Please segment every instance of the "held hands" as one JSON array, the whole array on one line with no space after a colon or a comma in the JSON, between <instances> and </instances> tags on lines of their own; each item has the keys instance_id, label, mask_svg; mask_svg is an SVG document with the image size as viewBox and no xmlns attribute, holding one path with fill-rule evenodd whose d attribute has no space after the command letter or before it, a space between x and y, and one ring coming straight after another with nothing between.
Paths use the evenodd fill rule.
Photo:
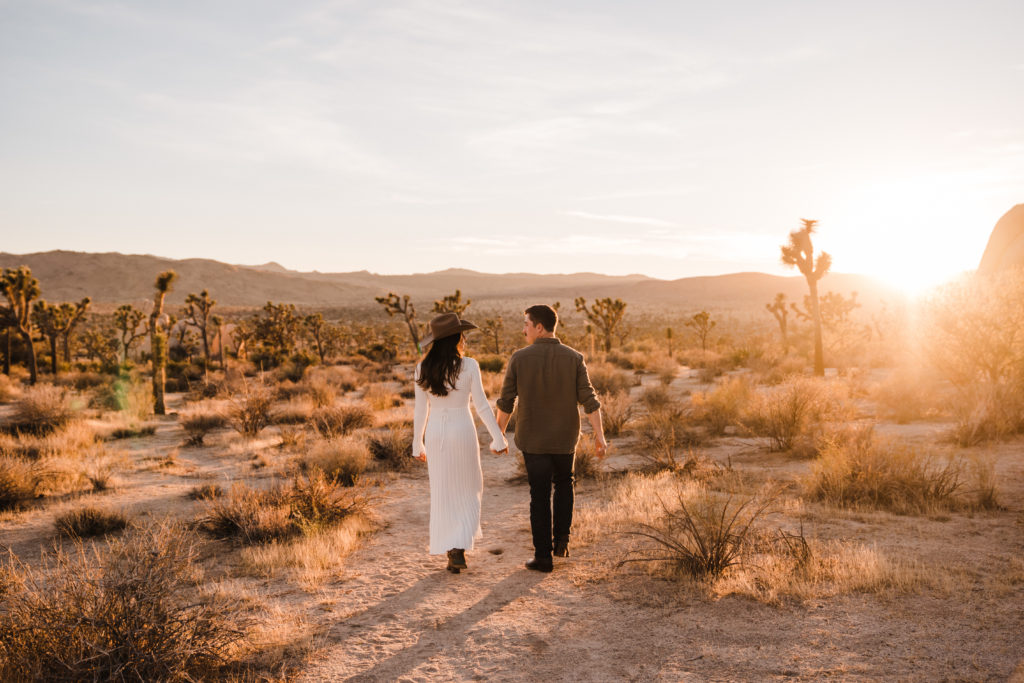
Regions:
<instances>
[{"instance_id":1,"label":"held hands","mask_svg":"<svg viewBox=\"0 0 1024 683\"><path fill-rule=\"evenodd\" d=\"M502 442L492 442L490 449L492 454L499 455L508 453L508 445L506 440L502 439ZM503 446L499 450L496 446Z\"/></svg>"},{"instance_id":2,"label":"held hands","mask_svg":"<svg viewBox=\"0 0 1024 683\"><path fill-rule=\"evenodd\" d=\"M425 463L427 461L426 452L422 450L418 456L413 456L414 458L415 459Z\"/></svg>"}]
</instances>

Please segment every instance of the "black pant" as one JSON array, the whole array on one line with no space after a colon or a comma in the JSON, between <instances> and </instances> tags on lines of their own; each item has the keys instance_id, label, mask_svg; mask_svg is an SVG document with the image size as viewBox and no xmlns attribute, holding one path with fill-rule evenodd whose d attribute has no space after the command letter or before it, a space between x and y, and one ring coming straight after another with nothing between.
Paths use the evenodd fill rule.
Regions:
<instances>
[{"instance_id":1,"label":"black pant","mask_svg":"<svg viewBox=\"0 0 1024 683\"><path fill-rule=\"evenodd\" d=\"M535 556L539 558L551 558L553 537L568 539L571 525L574 496L574 453L564 454L537 454L523 453L530 487L530 517ZM553 508L554 513L552 516L552 484L554 485Z\"/></svg>"}]
</instances>

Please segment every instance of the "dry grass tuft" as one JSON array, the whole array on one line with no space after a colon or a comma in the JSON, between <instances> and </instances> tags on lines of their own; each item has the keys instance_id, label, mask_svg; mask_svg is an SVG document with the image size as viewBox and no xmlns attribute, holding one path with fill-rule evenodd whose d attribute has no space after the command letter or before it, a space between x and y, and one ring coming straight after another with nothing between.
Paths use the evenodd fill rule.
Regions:
<instances>
[{"instance_id":1,"label":"dry grass tuft","mask_svg":"<svg viewBox=\"0 0 1024 683\"><path fill-rule=\"evenodd\" d=\"M214 430L227 426L228 418L220 412L211 410L205 411L197 409L181 415L179 420L187 436L186 444L190 446L202 446L207 435Z\"/></svg>"},{"instance_id":2,"label":"dry grass tuft","mask_svg":"<svg viewBox=\"0 0 1024 683\"><path fill-rule=\"evenodd\" d=\"M637 384L636 380L631 376L619 370L613 365L606 363L593 363L588 365L588 374L592 385L599 394L607 396L618 394L628 393L630 388Z\"/></svg>"},{"instance_id":3,"label":"dry grass tuft","mask_svg":"<svg viewBox=\"0 0 1024 683\"><path fill-rule=\"evenodd\" d=\"M43 480L39 467L20 458L0 455L0 510L6 510L18 508L28 501L38 497Z\"/></svg>"},{"instance_id":4,"label":"dry grass tuft","mask_svg":"<svg viewBox=\"0 0 1024 683\"><path fill-rule=\"evenodd\" d=\"M619 436L626 430L626 426L633 415L633 401L627 392L618 394L600 396L603 426L606 436L611 437Z\"/></svg>"},{"instance_id":5,"label":"dry grass tuft","mask_svg":"<svg viewBox=\"0 0 1024 683\"><path fill-rule=\"evenodd\" d=\"M270 424L270 410L272 403L271 392L263 386L251 387L247 386L240 396L231 398L228 410L228 416L232 427L239 433L248 438L252 438L256 436L266 427Z\"/></svg>"},{"instance_id":6,"label":"dry grass tuft","mask_svg":"<svg viewBox=\"0 0 1024 683\"><path fill-rule=\"evenodd\" d=\"M653 412L663 411L672 409L674 405L673 399L666 386L661 385L655 385L645 389L641 396L641 401L646 407L648 411Z\"/></svg>"},{"instance_id":7,"label":"dry grass tuft","mask_svg":"<svg viewBox=\"0 0 1024 683\"><path fill-rule=\"evenodd\" d=\"M702 443L701 434L691 427L682 411L677 408L653 412L640 421L636 428L638 439L639 454L648 462L649 467L655 470L679 471L684 465L688 452Z\"/></svg>"},{"instance_id":8,"label":"dry grass tuft","mask_svg":"<svg viewBox=\"0 0 1024 683\"><path fill-rule=\"evenodd\" d=\"M55 529L59 535L74 538L83 538L101 536L126 529L129 520L123 513L94 506L85 506L60 515L55 521Z\"/></svg>"},{"instance_id":9,"label":"dry grass tuft","mask_svg":"<svg viewBox=\"0 0 1024 683\"><path fill-rule=\"evenodd\" d=\"M421 464L412 457L412 430L392 427L387 429L368 435L367 440L369 451L379 467L384 470L397 472L410 470Z\"/></svg>"},{"instance_id":10,"label":"dry grass tuft","mask_svg":"<svg viewBox=\"0 0 1024 683\"><path fill-rule=\"evenodd\" d=\"M393 407L402 405L402 400L396 392L386 383L375 383L367 386L364 391L361 399L370 406L374 411L381 411Z\"/></svg>"},{"instance_id":11,"label":"dry grass tuft","mask_svg":"<svg viewBox=\"0 0 1024 683\"><path fill-rule=\"evenodd\" d=\"M6 403L19 399L23 392L23 388L20 382L7 375L0 374L0 403Z\"/></svg>"},{"instance_id":12,"label":"dry grass tuft","mask_svg":"<svg viewBox=\"0 0 1024 683\"><path fill-rule=\"evenodd\" d=\"M309 401L308 400L294 400L282 405L276 406L272 412L271 423L278 425L290 425L303 424L308 422L314 410L323 406Z\"/></svg>"},{"instance_id":13,"label":"dry grass tuft","mask_svg":"<svg viewBox=\"0 0 1024 683\"><path fill-rule=\"evenodd\" d=\"M369 503L366 493L355 488L345 487L328 479L319 471L304 477L298 477L289 485L266 490L252 489L236 484L225 497L210 501L206 516L199 521L199 529L216 538L234 540L245 545L281 540L312 533L338 522L350 515L364 512Z\"/></svg>"},{"instance_id":14,"label":"dry grass tuft","mask_svg":"<svg viewBox=\"0 0 1024 683\"><path fill-rule=\"evenodd\" d=\"M47 435L68 424L74 416L69 393L62 387L40 384L25 390L22 396L15 405L14 412L10 420L5 426L6 430L15 433L26 433L34 435Z\"/></svg>"},{"instance_id":15,"label":"dry grass tuft","mask_svg":"<svg viewBox=\"0 0 1024 683\"><path fill-rule=\"evenodd\" d=\"M743 419L744 426L755 435L769 438L771 451L789 451L802 444L813 443L829 422L842 421L849 413L844 387L835 383L803 377L794 377L765 393L755 395L751 400L749 409ZM805 452L816 453L816 448L803 448Z\"/></svg>"},{"instance_id":16,"label":"dry grass tuft","mask_svg":"<svg viewBox=\"0 0 1024 683\"><path fill-rule=\"evenodd\" d=\"M193 488L188 492L187 497L192 500L209 500L219 498L224 495L223 488L218 484L203 484Z\"/></svg>"},{"instance_id":17,"label":"dry grass tuft","mask_svg":"<svg viewBox=\"0 0 1024 683\"><path fill-rule=\"evenodd\" d=\"M841 507L884 509L903 514L924 513L938 509L953 509L963 506L960 494L963 466L961 461L951 458L944 463L915 447L893 441L867 438L826 445L806 484L806 496Z\"/></svg>"},{"instance_id":18,"label":"dry grass tuft","mask_svg":"<svg viewBox=\"0 0 1024 683\"><path fill-rule=\"evenodd\" d=\"M310 422L316 431L322 436L328 439L347 435L358 429L372 427L374 420L372 411L366 404L356 403L324 407L314 410L310 418Z\"/></svg>"},{"instance_id":19,"label":"dry grass tuft","mask_svg":"<svg viewBox=\"0 0 1024 683\"><path fill-rule=\"evenodd\" d=\"M41 569L34 572L20 565L10 569L19 578L5 597L5 608L0 614L0 680L134 680L157 681L215 679L243 634L237 626L237 617L224 603L200 597L195 585L194 569L197 553L192 536L166 526L151 528L112 540L104 554L78 546L74 553L60 552Z\"/></svg>"},{"instance_id":20,"label":"dry grass tuft","mask_svg":"<svg viewBox=\"0 0 1024 683\"><path fill-rule=\"evenodd\" d=\"M729 377L709 392L697 392L692 397L694 419L703 425L712 436L720 436L724 434L727 427L739 425L743 414L753 394L753 390L749 382L744 377Z\"/></svg>"},{"instance_id":21,"label":"dry grass tuft","mask_svg":"<svg viewBox=\"0 0 1024 683\"><path fill-rule=\"evenodd\" d=\"M345 438L318 442L299 461L301 467L307 471L320 471L331 480L345 486L354 486L359 477L368 467L370 460L370 453L365 443L361 440L349 437Z\"/></svg>"}]
</instances>

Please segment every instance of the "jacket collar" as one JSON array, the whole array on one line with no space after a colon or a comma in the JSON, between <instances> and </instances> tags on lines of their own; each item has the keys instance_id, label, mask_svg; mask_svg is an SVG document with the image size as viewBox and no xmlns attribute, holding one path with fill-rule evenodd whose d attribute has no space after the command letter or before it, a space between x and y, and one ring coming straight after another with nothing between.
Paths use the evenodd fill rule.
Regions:
<instances>
[{"instance_id":1,"label":"jacket collar","mask_svg":"<svg viewBox=\"0 0 1024 683\"><path fill-rule=\"evenodd\" d=\"M546 343L561 344L560 340L556 337L538 337L532 344Z\"/></svg>"}]
</instances>

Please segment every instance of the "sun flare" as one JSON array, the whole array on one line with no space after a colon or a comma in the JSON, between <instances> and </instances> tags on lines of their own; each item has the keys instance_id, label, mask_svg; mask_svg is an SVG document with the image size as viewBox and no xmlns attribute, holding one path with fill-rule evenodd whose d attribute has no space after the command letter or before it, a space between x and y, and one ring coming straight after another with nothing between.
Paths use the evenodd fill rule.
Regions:
<instances>
[{"instance_id":1,"label":"sun flare","mask_svg":"<svg viewBox=\"0 0 1024 683\"><path fill-rule=\"evenodd\" d=\"M990 226L978 229L978 216L989 213L975 202L964 198L950 179L920 177L881 182L851 194L829 230L828 245L822 240L823 248L832 251L836 271L861 273L875 277L910 295L919 294L954 277L961 272L975 268L984 248Z\"/></svg>"}]
</instances>

